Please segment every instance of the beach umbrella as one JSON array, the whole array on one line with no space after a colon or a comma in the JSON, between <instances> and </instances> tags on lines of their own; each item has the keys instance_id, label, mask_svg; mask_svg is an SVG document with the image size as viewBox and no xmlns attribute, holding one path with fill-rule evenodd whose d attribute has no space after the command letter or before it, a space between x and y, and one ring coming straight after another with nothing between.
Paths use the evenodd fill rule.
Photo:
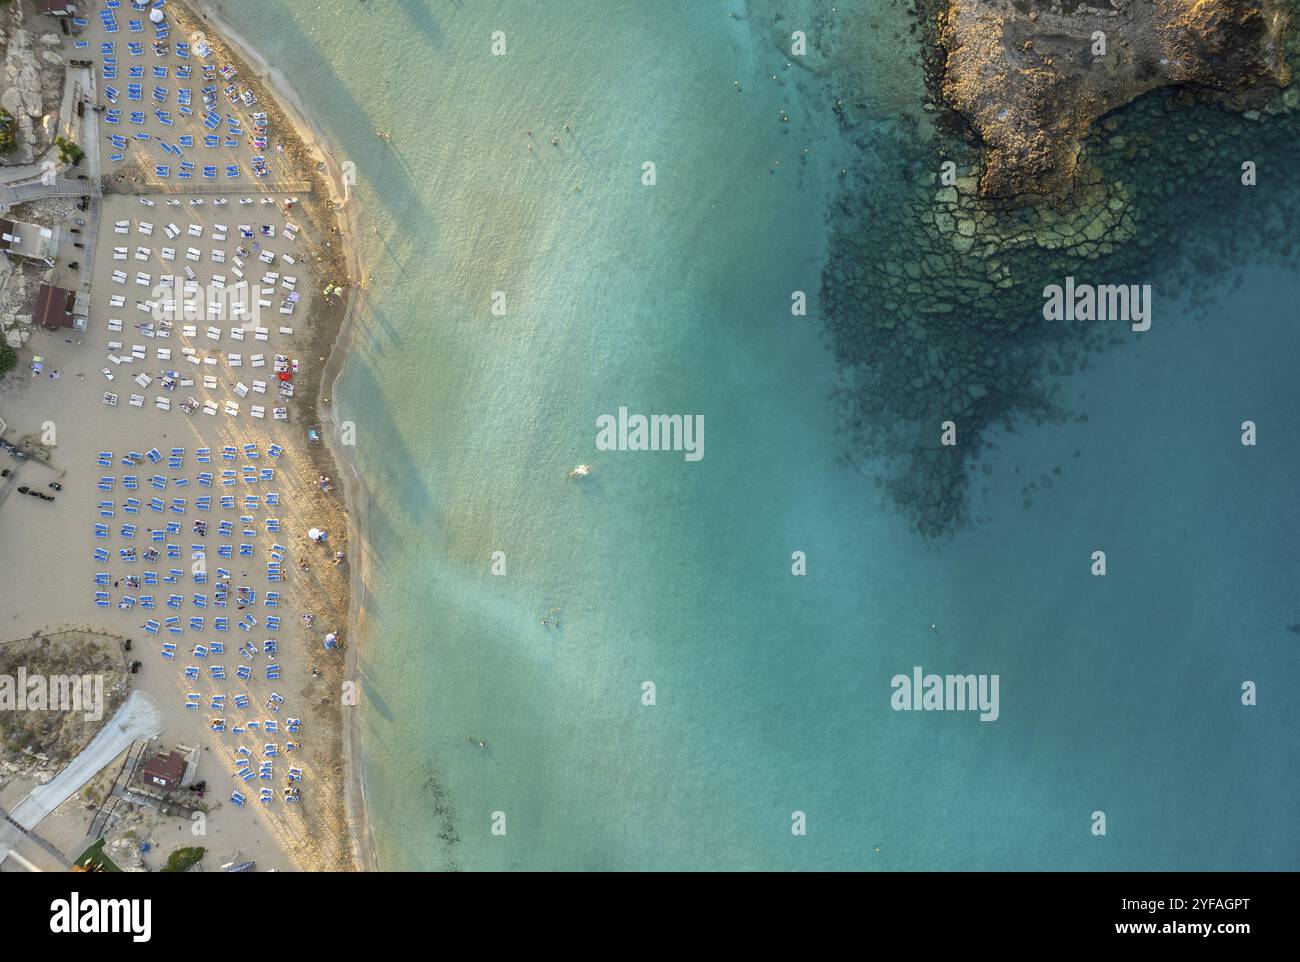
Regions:
<instances>
[{"instance_id":1,"label":"beach umbrella","mask_svg":"<svg viewBox=\"0 0 1300 962\"><path fill-rule=\"evenodd\" d=\"M319 528L313 528L308 531L308 538L314 542L320 540L322 533Z\"/></svg>"},{"instance_id":2,"label":"beach umbrella","mask_svg":"<svg viewBox=\"0 0 1300 962\"><path fill-rule=\"evenodd\" d=\"M154 8L150 12L149 16L151 21L156 24L164 22L165 16L162 10L158 8Z\"/></svg>"},{"instance_id":3,"label":"beach umbrella","mask_svg":"<svg viewBox=\"0 0 1300 962\"><path fill-rule=\"evenodd\" d=\"M324 639L324 646L326 650L333 650L337 644L337 638L336 633L327 633Z\"/></svg>"}]
</instances>

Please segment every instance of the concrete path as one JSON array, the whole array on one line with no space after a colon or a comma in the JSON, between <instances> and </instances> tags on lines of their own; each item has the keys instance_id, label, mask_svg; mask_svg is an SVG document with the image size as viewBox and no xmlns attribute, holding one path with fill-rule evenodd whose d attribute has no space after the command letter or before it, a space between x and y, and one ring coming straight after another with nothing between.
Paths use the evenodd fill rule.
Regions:
<instances>
[{"instance_id":1,"label":"concrete path","mask_svg":"<svg viewBox=\"0 0 1300 962\"><path fill-rule=\"evenodd\" d=\"M26 830L32 829L46 816L83 787L86 783L130 746L138 738L153 738L162 730L161 713L153 698L136 689L80 754L69 763L54 779L30 792L9 814L9 820ZM10 848L9 832L18 830L0 822L0 862L8 855Z\"/></svg>"}]
</instances>

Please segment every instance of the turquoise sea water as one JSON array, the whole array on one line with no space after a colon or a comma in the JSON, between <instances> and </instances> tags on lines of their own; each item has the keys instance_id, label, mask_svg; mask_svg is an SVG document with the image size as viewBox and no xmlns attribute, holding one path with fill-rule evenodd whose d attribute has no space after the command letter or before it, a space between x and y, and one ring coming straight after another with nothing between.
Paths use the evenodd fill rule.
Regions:
<instances>
[{"instance_id":1,"label":"turquoise sea water","mask_svg":"<svg viewBox=\"0 0 1300 962\"><path fill-rule=\"evenodd\" d=\"M830 396L836 373L817 319L817 296L840 166L848 155L820 81L789 68L762 28L779 5L728 3L424 3L411 0L227 2L225 14L289 76L342 154L356 162L372 291L361 312L352 362L334 404L357 426L357 462L370 487L373 548L362 723L368 810L382 867L486 869L777 868L1295 868L1300 851L1292 810L1298 710L1288 695L1296 661L1297 579L1293 362L1300 277L1258 268L1216 279L1217 311L1187 321L1206 290L1164 291L1152 334L1109 352L1059 384L1078 420L999 436L975 495L982 522L938 546L923 542L859 469L845 467ZM1001 717L890 711L890 678L912 670L1000 674ZM705 458L595 450L595 418L618 410L704 415ZM842 16L902 16L860 1L836 6ZM790 291L810 292L810 317L790 316ZM1259 707L1238 704L1243 679L1260 683ZM1245 419L1261 423L1257 448L1237 443ZM1108 577L1089 576L1090 553L1107 550ZM1107 812L1107 837L1089 835L1093 810ZM790 575L794 550L807 552L807 576ZM494 30L506 32L507 56L490 56ZM791 835L794 811L807 813L808 836ZM580 484L565 474L584 461L596 470ZM493 292L505 292L506 316L488 311ZM657 164L655 186L641 184L642 162ZM506 575L491 574L495 551L505 553Z\"/></svg>"}]
</instances>

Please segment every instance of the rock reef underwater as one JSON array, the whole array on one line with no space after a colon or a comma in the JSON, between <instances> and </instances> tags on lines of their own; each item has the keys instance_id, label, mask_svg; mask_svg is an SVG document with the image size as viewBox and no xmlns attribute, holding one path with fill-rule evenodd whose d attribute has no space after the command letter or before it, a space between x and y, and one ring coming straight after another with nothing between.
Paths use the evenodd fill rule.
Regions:
<instances>
[{"instance_id":1,"label":"rock reef underwater","mask_svg":"<svg viewBox=\"0 0 1300 962\"><path fill-rule=\"evenodd\" d=\"M1006 33L1023 44L1024 25L1055 24L1066 12L1103 15L1080 4L989 0L917 0L913 8L935 131L924 131L911 117L884 124L854 119L854 91L829 91L847 105L835 112L858 153L831 216L830 248L821 288L821 309L840 374L834 400L845 438L845 459L875 477L924 538L940 542L972 521L971 491L991 429L1085 417L1062 404L1059 378L1087 367L1089 356L1137 335L1115 321L1050 323L1043 320L1043 289L1072 275L1097 284L1153 284L1156 290L1209 290L1209 280L1243 263L1281 262L1294 254L1300 226L1300 193L1291 184L1294 146L1300 142L1300 89L1288 83L1300 46L1295 16L1284 16L1278 0L1112 0L1111 7L1172 7L1170 23L1199 7L1228 33L1263 9L1275 16L1266 33L1251 32L1259 56L1242 54L1240 84L1225 76L1220 62L1214 80L1134 81L1131 95L1056 134L1074 139L1049 156L1064 158L1066 173L1032 161L1008 174L1007 142L990 148L981 127L952 100L951 16L979 5L1014 19L1017 29ZM1033 83L1022 89L1006 82L1001 91L1033 117ZM943 422L955 423L957 444L942 444ZM1035 182L1029 192L1006 191L1017 177ZM1213 29L1195 39L1213 54ZM1245 186L1247 161L1260 186ZM1259 53L1274 38L1283 49Z\"/></svg>"}]
</instances>

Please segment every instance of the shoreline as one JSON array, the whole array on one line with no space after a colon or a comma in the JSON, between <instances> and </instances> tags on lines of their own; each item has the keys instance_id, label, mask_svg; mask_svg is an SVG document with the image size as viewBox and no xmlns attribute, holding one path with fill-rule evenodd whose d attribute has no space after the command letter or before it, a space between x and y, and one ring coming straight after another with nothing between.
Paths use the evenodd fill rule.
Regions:
<instances>
[{"instance_id":1,"label":"shoreline","mask_svg":"<svg viewBox=\"0 0 1300 962\"><path fill-rule=\"evenodd\" d=\"M351 282L346 291L342 317L332 341L317 389L314 408L319 420L340 428L334 405L328 402L345 372L351 345L363 272L355 247L360 231L356 208L344 200L346 193L340 166L326 137L282 72L271 66L263 55L206 0L174 0L173 4L187 19L209 25L213 36L246 62L258 81L273 94L274 103L287 118L305 151L326 169L305 171L310 180L318 178L329 190L322 200L333 214ZM360 691L359 665L364 614L360 601L368 544L368 492L355 465L336 442L337 433L322 431L323 446L334 463L332 475L343 480L339 468L346 467L353 477L342 485L343 509L348 528L349 564L348 632L345 648L344 675L356 681ZM359 871L377 871L378 863L367 815L358 718L359 704L341 713L343 754L340 760L344 770L344 803L355 869Z\"/></svg>"}]
</instances>

